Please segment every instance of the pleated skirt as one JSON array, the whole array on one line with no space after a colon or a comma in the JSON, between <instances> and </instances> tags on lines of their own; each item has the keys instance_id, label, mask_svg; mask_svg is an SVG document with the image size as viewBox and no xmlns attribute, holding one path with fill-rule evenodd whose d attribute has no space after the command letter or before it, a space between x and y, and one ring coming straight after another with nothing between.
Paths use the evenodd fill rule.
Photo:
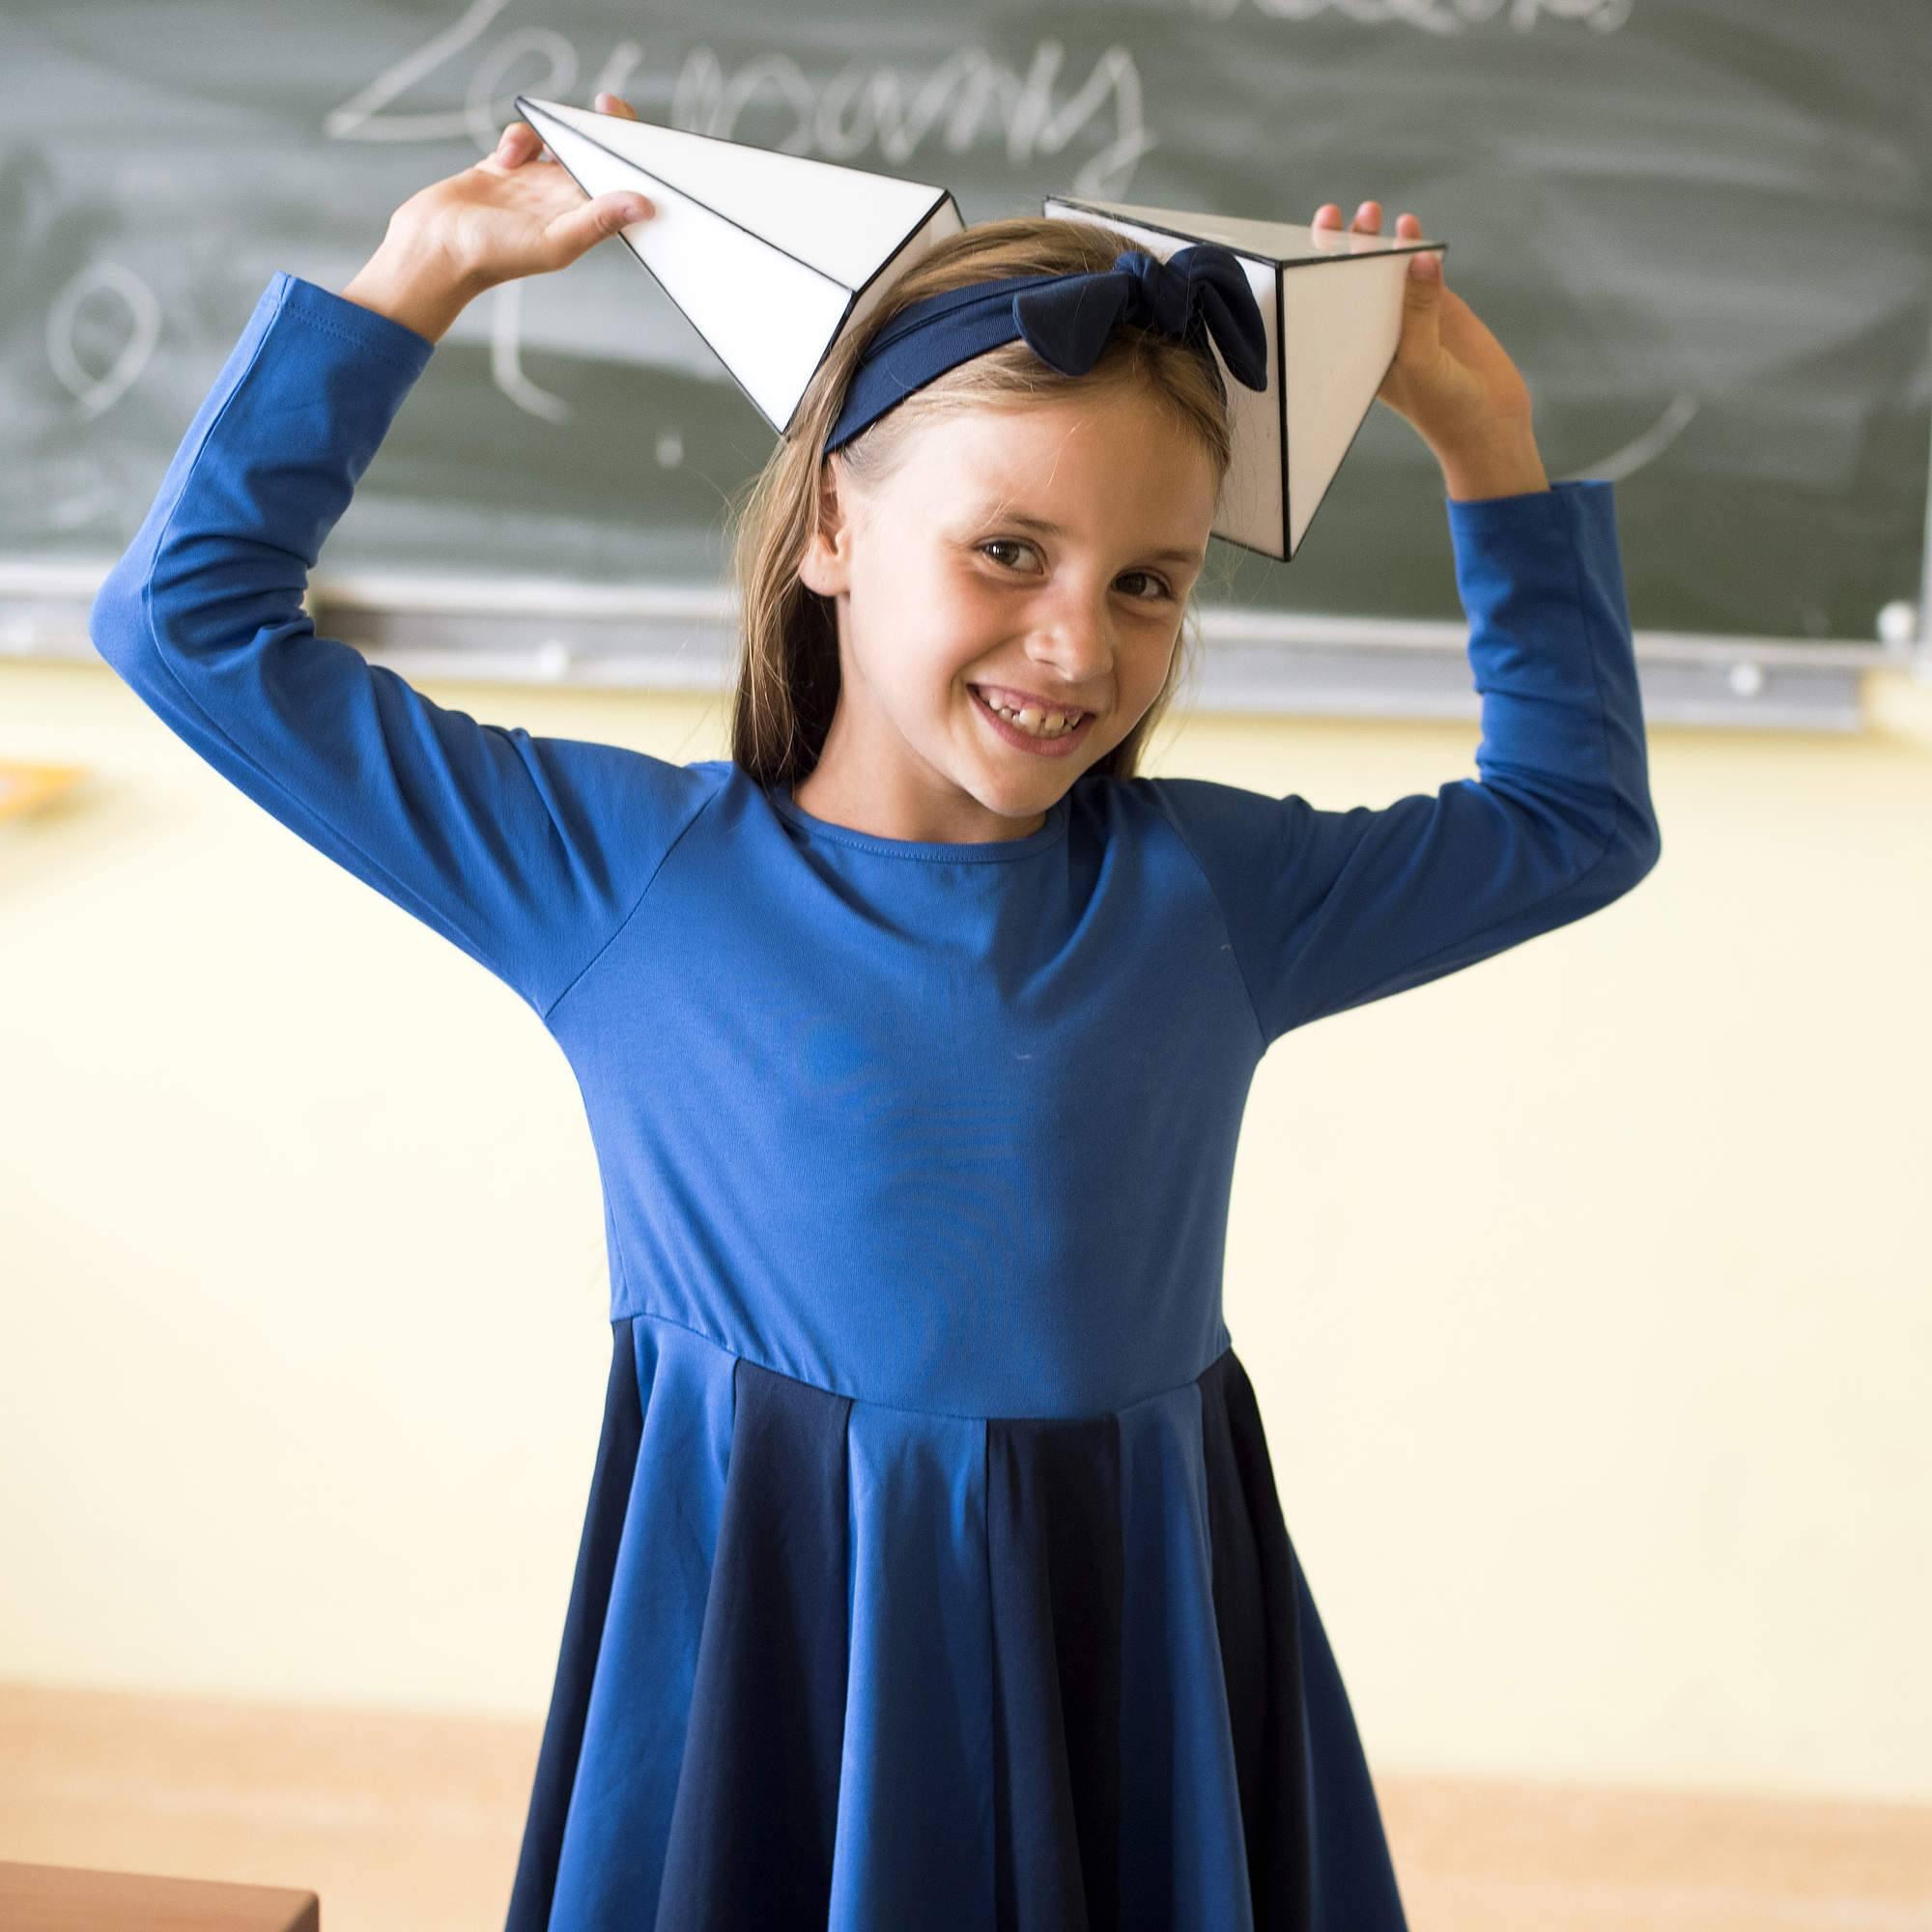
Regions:
<instances>
[{"instance_id":1,"label":"pleated skirt","mask_svg":"<svg viewBox=\"0 0 1932 1932\"><path fill-rule=\"evenodd\" d=\"M639 1315L616 1320L603 1430L507 1921L513 1932L1406 1932L1375 1793L1343 1681L1285 1526L1254 1391L1232 1347L1195 1378L1114 1411L1067 1418L943 1415L867 1402L772 1371L675 1323Z\"/></svg>"}]
</instances>

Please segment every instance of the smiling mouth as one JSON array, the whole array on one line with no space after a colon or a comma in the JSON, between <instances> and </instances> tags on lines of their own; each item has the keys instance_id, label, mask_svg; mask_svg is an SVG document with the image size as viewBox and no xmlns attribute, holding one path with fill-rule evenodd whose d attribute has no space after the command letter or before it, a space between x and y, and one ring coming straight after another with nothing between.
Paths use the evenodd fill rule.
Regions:
<instances>
[{"instance_id":1,"label":"smiling mouth","mask_svg":"<svg viewBox=\"0 0 1932 1932\"><path fill-rule=\"evenodd\" d=\"M969 685L968 689L981 705L1008 725L1031 737L1046 741L1073 734L1086 724L1094 714L1086 710L1016 706L1005 699L992 697L982 687ZM1067 721L1063 726L1051 730L1031 730L1020 722L1020 713L1030 707L1040 717L1062 716Z\"/></svg>"},{"instance_id":2,"label":"smiling mouth","mask_svg":"<svg viewBox=\"0 0 1932 1932\"><path fill-rule=\"evenodd\" d=\"M1078 753L1093 725L1094 713L1083 713L1071 724L1054 731L1031 731L988 702L979 688L968 686L972 700L986 722L988 729L1010 749L1024 751L1031 756L1049 760L1073 757Z\"/></svg>"}]
</instances>

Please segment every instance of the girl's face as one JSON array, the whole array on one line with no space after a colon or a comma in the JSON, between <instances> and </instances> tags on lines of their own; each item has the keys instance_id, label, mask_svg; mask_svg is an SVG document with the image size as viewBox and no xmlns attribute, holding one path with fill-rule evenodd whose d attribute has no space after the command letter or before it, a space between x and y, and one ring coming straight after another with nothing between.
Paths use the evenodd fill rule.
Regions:
<instances>
[{"instance_id":1,"label":"girl's face","mask_svg":"<svg viewBox=\"0 0 1932 1932\"><path fill-rule=\"evenodd\" d=\"M842 686L820 761L793 793L811 814L887 838L949 842L1021 838L1042 825L1046 809L1131 730L1162 689L1214 515L1218 482L1208 451L1139 390L1117 386L1055 402L967 412L922 427L898 469L874 497L861 494L837 454L821 469L821 526L799 568L805 584L835 601ZM1020 729L990 714L979 694L1087 714L1062 743L1013 742Z\"/></svg>"}]
</instances>

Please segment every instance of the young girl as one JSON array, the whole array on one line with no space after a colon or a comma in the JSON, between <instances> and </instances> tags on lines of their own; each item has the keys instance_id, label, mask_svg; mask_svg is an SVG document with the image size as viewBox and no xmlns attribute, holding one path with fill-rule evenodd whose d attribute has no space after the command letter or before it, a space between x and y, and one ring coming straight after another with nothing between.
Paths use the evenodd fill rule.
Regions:
<instances>
[{"instance_id":1,"label":"young girl","mask_svg":"<svg viewBox=\"0 0 1932 1932\"><path fill-rule=\"evenodd\" d=\"M584 1095L606 1199L613 1350L601 1442L508 1924L521 1928L1098 1932L1098 1927L1399 1932L1404 1914L1345 1687L1283 1521L1256 1400L1222 1320L1223 1236L1242 1107L1261 1056L1290 1029L1437 978L1588 914L1632 888L1660 853L1609 484L1546 482L1521 376L1440 276L1417 272L1383 397L1439 458L1482 715L1481 773L1378 810L1329 810L1208 781L1137 777L1138 754L1165 706L1231 441L1223 384L1194 338L1122 321L1086 374L1064 375L1016 338L936 373L826 453L876 330L922 299L999 279L1105 276L1123 251L1111 231L1061 219L988 222L938 245L832 354L747 507L736 558L746 629L728 757L679 766L631 750L475 723L315 631L299 606L308 571L443 329L482 288L564 266L649 206L581 193L519 122L490 158L412 197L344 295L275 274L91 614L99 652L170 726L266 810L515 987L566 1053Z\"/></svg>"}]
</instances>

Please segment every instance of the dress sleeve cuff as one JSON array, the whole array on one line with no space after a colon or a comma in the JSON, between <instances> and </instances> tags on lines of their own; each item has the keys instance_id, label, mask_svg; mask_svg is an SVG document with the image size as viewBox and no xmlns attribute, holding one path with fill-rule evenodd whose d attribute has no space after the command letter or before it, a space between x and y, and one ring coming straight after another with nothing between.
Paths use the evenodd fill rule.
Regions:
<instances>
[{"instance_id":1,"label":"dress sleeve cuff","mask_svg":"<svg viewBox=\"0 0 1932 1932\"><path fill-rule=\"evenodd\" d=\"M348 339L389 361L412 377L419 375L433 355L436 345L428 338L396 320L287 271L277 271L263 294L262 302L290 316Z\"/></svg>"},{"instance_id":2,"label":"dress sleeve cuff","mask_svg":"<svg viewBox=\"0 0 1932 1932\"><path fill-rule=\"evenodd\" d=\"M1548 489L1480 499L1458 499L1445 495L1443 499L1452 538L1494 539L1509 536L1523 536L1570 528L1577 519L1599 522L1612 513L1613 485L1606 479L1555 480Z\"/></svg>"}]
</instances>

